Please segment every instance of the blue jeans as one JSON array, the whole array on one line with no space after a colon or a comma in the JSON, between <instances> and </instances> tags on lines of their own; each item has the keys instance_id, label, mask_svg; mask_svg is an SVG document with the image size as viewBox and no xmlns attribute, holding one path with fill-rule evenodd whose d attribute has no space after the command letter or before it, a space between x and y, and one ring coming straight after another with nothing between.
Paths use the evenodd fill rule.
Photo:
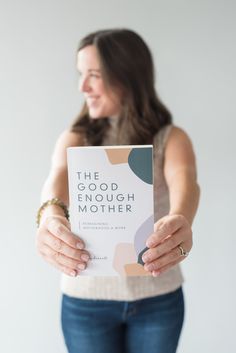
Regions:
<instances>
[{"instance_id":1,"label":"blue jeans","mask_svg":"<svg viewBox=\"0 0 236 353\"><path fill-rule=\"evenodd\" d=\"M124 301L79 299L63 295L62 302L62 327L66 345L69 353L172 353L176 352L178 342L182 327L184 314L184 302L182 289L181 287L175 291L166 294L129 302Z\"/></svg>"}]
</instances>

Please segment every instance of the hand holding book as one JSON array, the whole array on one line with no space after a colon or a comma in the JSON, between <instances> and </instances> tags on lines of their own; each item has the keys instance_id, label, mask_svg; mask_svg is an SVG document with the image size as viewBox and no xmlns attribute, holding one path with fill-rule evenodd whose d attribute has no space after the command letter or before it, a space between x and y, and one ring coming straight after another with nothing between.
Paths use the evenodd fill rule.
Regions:
<instances>
[{"instance_id":1,"label":"hand holding book","mask_svg":"<svg viewBox=\"0 0 236 353\"><path fill-rule=\"evenodd\" d=\"M71 232L69 223L64 216L54 214L45 218L38 229L37 240L37 247L40 254L46 261L53 265L58 269L68 275L73 277L79 274L86 268L89 258L89 254L85 249L85 245L82 239L81 239L76 235Z\"/></svg>"},{"instance_id":2,"label":"hand holding book","mask_svg":"<svg viewBox=\"0 0 236 353\"><path fill-rule=\"evenodd\" d=\"M155 230L153 234L151 234L147 240L146 244L149 249L143 254L142 258L145 264L144 269L151 272L153 276L157 276L164 272L184 259L188 254L192 246L192 234L191 227L189 223L186 218L182 215L168 215L158 220L155 224ZM183 249L188 249L188 253L186 250Z\"/></svg>"}]
</instances>

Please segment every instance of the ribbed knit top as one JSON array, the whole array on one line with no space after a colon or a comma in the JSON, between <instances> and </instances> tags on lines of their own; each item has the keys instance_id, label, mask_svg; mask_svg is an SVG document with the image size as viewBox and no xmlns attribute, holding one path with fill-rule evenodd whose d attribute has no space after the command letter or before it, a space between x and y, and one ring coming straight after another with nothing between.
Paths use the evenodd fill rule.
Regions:
<instances>
[{"instance_id":1,"label":"ribbed knit top","mask_svg":"<svg viewBox=\"0 0 236 353\"><path fill-rule=\"evenodd\" d=\"M70 277L64 274L62 275L61 286L62 292L70 296L81 298L92 299L122 300L129 301L158 295L170 292L178 288L184 282L179 264L175 266L157 277L147 276L139 276L121 277L117 276L111 277L96 277L84 276ZM165 145L173 125L167 125L160 130L155 136L153 142L154 176L154 218L155 222L169 213L169 194L163 171ZM114 140L104 140L104 145L114 144ZM108 137L112 139L112 135Z\"/></svg>"}]
</instances>

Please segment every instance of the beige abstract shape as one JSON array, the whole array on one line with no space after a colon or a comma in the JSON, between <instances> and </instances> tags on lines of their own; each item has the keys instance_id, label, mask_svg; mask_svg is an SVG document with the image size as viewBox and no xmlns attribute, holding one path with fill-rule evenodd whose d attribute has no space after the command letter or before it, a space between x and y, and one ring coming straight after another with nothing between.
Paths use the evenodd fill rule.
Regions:
<instances>
[{"instance_id":1,"label":"beige abstract shape","mask_svg":"<svg viewBox=\"0 0 236 353\"><path fill-rule=\"evenodd\" d=\"M129 264L125 264L124 267L126 276L151 276L151 273L146 271L142 265L137 263L131 263Z\"/></svg>"},{"instance_id":2,"label":"beige abstract shape","mask_svg":"<svg viewBox=\"0 0 236 353\"><path fill-rule=\"evenodd\" d=\"M128 161L128 157L132 148L128 148L112 149L108 148L110 149L105 149L105 151L107 155L109 162L114 165L114 164L118 164L127 163Z\"/></svg>"},{"instance_id":3,"label":"beige abstract shape","mask_svg":"<svg viewBox=\"0 0 236 353\"><path fill-rule=\"evenodd\" d=\"M120 243L116 245L116 246L114 254L113 265L114 269L118 272L119 275L126 276L125 267L126 264L132 263L137 261L137 256L135 252L134 245L131 243Z\"/></svg>"}]
</instances>

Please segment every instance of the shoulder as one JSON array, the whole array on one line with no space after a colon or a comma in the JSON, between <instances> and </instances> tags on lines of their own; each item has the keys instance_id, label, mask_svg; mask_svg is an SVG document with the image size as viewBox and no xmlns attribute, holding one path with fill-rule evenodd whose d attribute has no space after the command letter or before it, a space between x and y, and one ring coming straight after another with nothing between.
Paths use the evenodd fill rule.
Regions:
<instances>
[{"instance_id":1,"label":"shoulder","mask_svg":"<svg viewBox=\"0 0 236 353\"><path fill-rule=\"evenodd\" d=\"M53 166L59 167L68 165L67 164L67 160L66 151L68 147L82 146L83 144L83 138L80 134L73 132L68 129L68 130L63 131L59 136L56 142L52 157L52 162Z\"/></svg>"},{"instance_id":2,"label":"shoulder","mask_svg":"<svg viewBox=\"0 0 236 353\"><path fill-rule=\"evenodd\" d=\"M68 129L66 130L64 130L59 136L56 142L56 144L61 146L62 148L63 146L66 147L79 146L83 144L83 139L81 135L77 133L73 132Z\"/></svg>"},{"instance_id":3,"label":"shoulder","mask_svg":"<svg viewBox=\"0 0 236 353\"><path fill-rule=\"evenodd\" d=\"M169 134L168 138L166 142L164 157L165 161L164 168L166 176L168 171L169 174L171 174L173 170L184 168L191 169L196 175L196 160L194 151L192 143L190 138L186 132L181 128L173 125Z\"/></svg>"},{"instance_id":4,"label":"shoulder","mask_svg":"<svg viewBox=\"0 0 236 353\"><path fill-rule=\"evenodd\" d=\"M173 137L173 131L174 131L176 127L172 124L168 124L163 126L162 126L154 136L153 143L155 152L159 155L159 157L163 158L163 157L167 142L169 139L170 133ZM172 131L172 135L171 133Z\"/></svg>"},{"instance_id":5,"label":"shoulder","mask_svg":"<svg viewBox=\"0 0 236 353\"><path fill-rule=\"evenodd\" d=\"M171 127L170 132L170 137L172 134L172 138L173 136L177 137L190 139L186 131L182 128L175 125L168 125Z\"/></svg>"},{"instance_id":6,"label":"shoulder","mask_svg":"<svg viewBox=\"0 0 236 353\"><path fill-rule=\"evenodd\" d=\"M177 126L173 125L171 125L171 127L168 133L168 135L166 139L166 143L165 150L166 148L166 153L168 153L168 151L173 150L177 153L181 150L184 152L192 151L193 148L191 139L185 130Z\"/></svg>"}]
</instances>

